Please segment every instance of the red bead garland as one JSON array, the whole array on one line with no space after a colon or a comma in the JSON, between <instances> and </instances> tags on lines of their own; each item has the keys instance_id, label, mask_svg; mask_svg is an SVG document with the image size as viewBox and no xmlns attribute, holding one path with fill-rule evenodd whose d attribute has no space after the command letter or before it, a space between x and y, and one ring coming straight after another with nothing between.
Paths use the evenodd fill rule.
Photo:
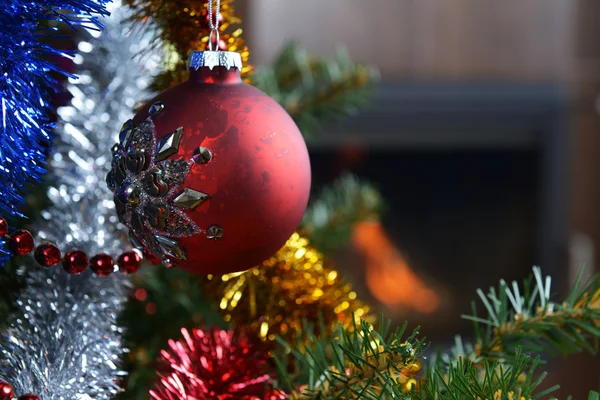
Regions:
<instances>
[{"instance_id":1,"label":"red bead garland","mask_svg":"<svg viewBox=\"0 0 600 400\"><path fill-rule=\"evenodd\" d=\"M40 397L37 396L33 394L25 394L18 397L18 400L40 400Z\"/></svg>"},{"instance_id":2,"label":"red bead garland","mask_svg":"<svg viewBox=\"0 0 600 400\"><path fill-rule=\"evenodd\" d=\"M8 383L0 379L0 400L12 400L14 395L12 386ZM19 400L41 400L39 396L32 394L23 394L16 399Z\"/></svg>"},{"instance_id":3,"label":"red bead garland","mask_svg":"<svg viewBox=\"0 0 600 400\"><path fill-rule=\"evenodd\" d=\"M29 253L33 250L34 246L34 241L33 237L29 231L25 230L17 230L11 234L8 244L10 251L15 255L25 255Z\"/></svg>"},{"instance_id":4,"label":"red bead garland","mask_svg":"<svg viewBox=\"0 0 600 400\"><path fill-rule=\"evenodd\" d=\"M41 265L45 267L50 267L54 266L60 262L61 258L61 253L59 249L55 245L51 243L46 242L37 246L34 253L34 257L37 262Z\"/></svg>"},{"instance_id":5,"label":"red bead garland","mask_svg":"<svg viewBox=\"0 0 600 400\"><path fill-rule=\"evenodd\" d=\"M120 272L127 274L131 274L137 271L141 264L141 257L134 251L130 251L122 253L118 258L117 262Z\"/></svg>"},{"instance_id":6,"label":"red bead garland","mask_svg":"<svg viewBox=\"0 0 600 400\"><path fill-rule=\"evenodd\" d=\"M13 255L23 256L35 250L33 255L38 264L45 267L52 267L61 262L61 251L55 244L48 242L42 243L35 247L34 239L31 233L26 230L16 230L9 235L7 242L7 247ZM62 263L63 268L67 273L75 275L81 274L89 266L93 273L99 276L108 276L115 270L114 266L115 262L110 255L102 253L95 255L88 262L88 257L83 251L77 250L71 250L65 254ZM117 263L120 271L124 274L131 274L137 272L141 264L142 257L134 251L127 251L120 254L117 259ZM9 230L7 220L0 216L0 237L7 235ZM0 380L0 400L4 400L5 391L11 391L12 396L12 387L7 383ZM151 255L144 254L144 258L151 257L150 261L154 263L162 262ZM6 399L13 399L10 396Z\"/></svg>"},{"instance_id":7,"label":"red bead garland","mask_svg":"<svg viewBox=\"0 0 600 400\"><path fill-rule=\"evenodd\" d=\"M0 380L0 400L8 400L12 399L13 395L13 391L12 386L8 383L4 381Z\"/></svg>"},{"instance_id":8,"label":"red bead garland","mask_svg":"<svg viewBox=\"0 0 600 400\"><path fill-rule=\"evenodd\" d=\"M91 258L89 265L92 272L99 276L107 276L114 272L114 262L111 256L104 253L100 253Z\"/></svg>"},{"instance_id":9,"label":"red bead garland","mask_svg":"<svg viewBox=\"0 0 600 400\"><path fill-rule=\"evenodd\" d=\"M63 268L67 273L75 275L81 274L87 267L88 263L88 259L87 255L83 252L78 250L74 250L66 253L63 259L62 264Z\"/></svg>"},{"instance_id":10,"label":"red bead garland","mask_svg":"<svg viewBox=\"0 0 600 400\"><path fill-rule=\"evenodd\" d=\"M8 224L5 218L0 217L0 236L3 236L7 234L8 232Z\"/></svg>"}]
</instances>

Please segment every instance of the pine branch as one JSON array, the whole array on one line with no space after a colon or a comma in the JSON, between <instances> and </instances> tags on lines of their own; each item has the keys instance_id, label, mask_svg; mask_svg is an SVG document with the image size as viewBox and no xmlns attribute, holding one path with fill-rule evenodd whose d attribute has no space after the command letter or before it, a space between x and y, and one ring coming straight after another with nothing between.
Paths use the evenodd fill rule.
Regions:
<instances>
[{"instance_id":1,"label":"pine branch","mask_svg":"<svg viewBox=\"0 0 600 400\"><path fill-rule=\"evenodd\" d=\"M521 288L515 281L510 286L502 280L497 289L491 288L487 294L478 289L478 294L488 316L483 317L477 316L475 304L473 304L473 314L463 317L473 321L476 334L475 357L494 358L511 358L515 356L517 346L523 346L523 351L542 353L559 353L566 355L584 350L594 353L598 351L598 339L600 335L600 281L596 278L584 285L579 277L573 289L564 302L560 303L553 302L550 297L551 291L551 280L549 276L544 278L539 268L535 267L533 271L533 277L525 281Z\"/></svg>"},{"instance_id":2,"label":"pine branch","mask_svg":"<svg viewBox=\"0 0 600 400\"><path fill-rule=\"evenodd\" d=\"M257 70L253 78L253 82L257 87L271 96L281 104L294 119L305 136L310 136L316 133L324 120L333 119L353 114L367 99L371 84L378 79L378 74L374 69L352 62L344 51L340 51L334 60L320 59L314 56L310 56L306 51L297 47L293 44L288 44L276 60L272 68L268 69Z\"/></svg>"},{"instance_id":3,"label":"pine branch","mask_svg":"<svg viewBox=\"0 0 600 400\"><path fill-rule=\"evenodd\" d=\"M540 398L554 392L559 387L541 388L546 373L536 374L540 359L523 354L521 349L517 348L513 359L508 363L503 360L487 360L477 363L467 358L461 357L448 365L435 364L422 375L424 339L418 338L418 329L405 339L407 324L390 333L390 323L381 319L378 328L374 327L364 321L352 331L340 329L335 337L327 339L317 339L311 326L306 325L306 331L310 339L308 347L304 349L281 342L283 346L283 352L274 358L279 371L279 382L291 395L293 399L307 398L324 400L335 399L353 399L460 400L469 398L503 400Z\"/></svg>"},{"instance_id":4,"label":"pine branch","mask_svg":"<svg viewBox=\"0 0 600 400\"><path fill-rule=\"evenodd\" d=\"M509 364L499 360L484 360L480 365L466 358L459 358L457 362L449 364L448 369L434 367L429 369L425 378L417 393L410 397L411 399L462 400L467 398L480 399L508 400L519 399L535 399L545 396L559 389L558 385L543 390L539 388L547 374L536 375L535 371L540 362L539 356L534 359L522 353L521 349L517 348L514 357Z\"/></svg>"},{"instance_id":5,"label":"pine branch","mask_svg":"<svg viewBox=\"0 0 600 400\"><path fill-rule=\"evenodd\" d=\"M293 398L338 399L370 399L405 398L403 394L407 392L418 383L415 377L421 367L421 355L424 340L417 338L418 330L405 337L407 324L390 333L390 324L381 320L379 329L375 329L368 323L364 321L350 329L340 327L336 335L326 340L322 331L319 340L311 327L306 323L305 330L309 344L304 348L287 344L282 341L282 352L274 357L279 370L280 381Z\"/></svg>"},{"instance_id":6,"label":"pine branch","mask_svg":"<svg viewBox=\"0 0 600 400\"><path fill-rule=\"evenodd\" d=\"M305 213L301 227L311 239L315 246L322 251L327 252L334 248L342 246L348 242L354 225L359 222L378 218L383 208L383 201L378 190L369 183L351 174L347 174L340 177L330 185L324 188L315 200L311 204Z\"/></svg>"},{"instance_id":7,"label":"pine branch","mask_svg":"<svg viewBox=\"0 0 600 400\"><path fill-rule=\"evenodd\" d=\"M296 398L335 399L339 398L441 400L457 400L466 398L489 399L534 399L548 396L559 387L542 387L546 372L535 372L541 362L540 355L553 351L565 354L586 349L595 353L600 335L600 286L597 278L584 285L580 279L564 302L556 303L550 300L550 277L543 278L539 268L534 268L532 277L521 286L514 282L510 288L502 280L499 289L492 288L486 296L480 289L478 293L488 314L485 318L476 314L465 317L473 320L476 334L476 345L464 344L459 336L450 354L437 356L424 373L420 374L424 341L417 337L417 331L403 340L406 324L394 333L389 334L389 323L380 322L376 329L364 321L353 329L340 328L336 336L314 335L312 328L306 324L304 329L308 345L304 350L300 345L281 342L283 351L274 358L279 368L281 385ZM598 395L592 391L589 399L596 399Z\"/></svg>"}]
</instances>

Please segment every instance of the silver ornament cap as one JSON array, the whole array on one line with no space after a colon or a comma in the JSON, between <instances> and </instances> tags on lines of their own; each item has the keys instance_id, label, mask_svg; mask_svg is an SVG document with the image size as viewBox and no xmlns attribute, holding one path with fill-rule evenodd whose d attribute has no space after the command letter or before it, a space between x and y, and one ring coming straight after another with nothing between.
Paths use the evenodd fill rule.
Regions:
<instances>
[{"instance_id":1,"label":"silver ornament cap","mask_svg":"<svg viewBox=\"0 0 600 400\"><path fill-rule=\"evenodd\" d=\"M212 70L215 67L224 67L229 70L233 68L242 69L242 61L241 56L238 52L222 51L193 51L189 53L188 60L188 69L198 70L200 68L206 67Z\"/></svg>"}]
</instances>

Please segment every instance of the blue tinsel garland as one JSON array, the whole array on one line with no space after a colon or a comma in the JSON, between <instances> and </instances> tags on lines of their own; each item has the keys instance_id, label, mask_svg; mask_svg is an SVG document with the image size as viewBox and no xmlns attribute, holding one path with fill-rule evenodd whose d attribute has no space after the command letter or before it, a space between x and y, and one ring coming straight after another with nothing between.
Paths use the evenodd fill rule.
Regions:
<instances>
[{"instance_id":1,"label":"blue tinsel garland","mask_svg":"<svg viewBox=\"0 0 600 400\"><path fill-rule=\"evenodd\" d=\"M23 203L24 187L27 182L38 182L45 169L45 159L52 140L51 136L50 103L51 97L59 88L57 80L51 76L52 71L68 76L72 76L50 60L56 61L57 57L70 57L71 53L44 44L41 40L46 37L58 35L55 22L51 28L41 28L39 23L45 20L58 21L66 24L73 28L80 26L90 29L98 30L102 28L97 16L107 16L106 4L111 0L57 0L53 1L33 0L0 0L0 101L2 124L0 135L0 215L7 217L22 216L18 210Z\"/></svg>"}]
</instances>

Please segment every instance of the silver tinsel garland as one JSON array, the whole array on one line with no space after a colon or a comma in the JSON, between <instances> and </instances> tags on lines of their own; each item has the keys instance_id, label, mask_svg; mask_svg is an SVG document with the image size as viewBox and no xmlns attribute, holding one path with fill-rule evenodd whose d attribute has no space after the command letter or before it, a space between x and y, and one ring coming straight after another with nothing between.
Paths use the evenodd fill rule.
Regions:
<instances>
[{"instance_id":1,"label":"silver tinsel garland","mask_svg":"<svg viewBox=\"0 0 600 400\"><path fill-rule=\"evenodd\" d=\"M74 249L82 250L90 256L101 252L116 256L130 247L124 227L118 223L111 194L103 180L110 167L111 147L115 142L122 123L131 117L133 107L140 101L150 97L146 89L152 77L152 69L158 65L158 53L145 50L151 44L152 34L123 23L127 16L122 9L114 9L112 17L105 21L106 29L99 38L90 37L79 43L80 54L75 59L80 79L69 83L69 91L73 97L70 106L58 110L62 121L57 133L56 153L50 159L51 173L48 194L52 205L42 212L42 218L36 226L37 233L36 242L52 241L64 252ZM61 267L41 268L31 261L25 265L27 272L26 289L20 294L17 304L18 310L2 340L1 349L0 378L13 386L16 396L31 392L45 400L108 399L117 393L119 378L125 373L119 369L119 358L124 350L121 341L121 329L116 323L116 317L123 307L128 291L128 279L119 273L100 278L87 271L79 276L68 275ZM144 48L144 56L138 56Z\"/></svg>"}]
</instances>

